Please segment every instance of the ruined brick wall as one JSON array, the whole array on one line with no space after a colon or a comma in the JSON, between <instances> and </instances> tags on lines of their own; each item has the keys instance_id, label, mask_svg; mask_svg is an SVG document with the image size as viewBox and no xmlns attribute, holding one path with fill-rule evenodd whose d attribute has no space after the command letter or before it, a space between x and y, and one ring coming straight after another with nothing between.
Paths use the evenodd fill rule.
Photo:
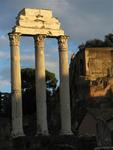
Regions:
<instances>
[{"instance_id":1,"label":"ruined brick wall","mask_svg":"<svg viewBox=\"0 0 113 150\"><path fill-rule=\"evenodd\" d=\"M85 50L85 60L86 72L86 76L89 81L90 79L90 96L93 97L106 96L110 90L113 91L113 87L112 89L113 83L113 52L113 48L88 48L86 49Z\"/></svg>"},{"instance_id":2,"label":"ruined brick wall","mask_svg":"<svg viewBox=\"0 0 113 150\"><path fill-rule=\"evenodd\" d=\"M113 54L113 48L86 48L85 51L85 58L86 72L86 76L88 76L90 80L93 80L98 78L99 77L113 76L113 56L112 58Z\"/></svg>"},{"instance_id":3,"label":"ruined brick wall","mask_svg":"<svg viewBox=\"0 0 113 150\"><path fill-rule=\"evenodd\" d=\"M85 108L88 107L95 107L100 109L101 107L105 107L110 108L108 107L113 107L113 56L113 48L88 48L81 51L77 52L77 54L73 54L71 59L70 68L70 90L71 100L72 120L76 121L75 122L74 127L75 129L75 125L77 129L77 123L78 125L86 113Z\"/></svg>"},{"instance_id":4,"label":"ruined brick wall","mask_svg":"<svg viewBox=\"0 0 113 150\"><path fill-rule=\"evenodd\" d=\"M106 96L110 90L113 92L113 52L113 48L87 48L85 49L86 50L80 51L75 55L72 58L70 66L70 80L71 94L75 93L73 90L76 89L76 96L78 98L84 98L84 95L87 99L87 96L95 97L98 96ZM89 86L89 90L88 88Z\"/></svg>"}]
</instances>

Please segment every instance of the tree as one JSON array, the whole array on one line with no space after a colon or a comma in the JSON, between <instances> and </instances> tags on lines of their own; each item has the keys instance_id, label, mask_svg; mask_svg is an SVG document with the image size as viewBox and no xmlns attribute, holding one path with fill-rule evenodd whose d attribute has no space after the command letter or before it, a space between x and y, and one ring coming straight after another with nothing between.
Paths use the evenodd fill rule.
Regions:
<instances>
[{"instance_id":1,"label":"tree","mask_svg":"<svg viewBox=\"0 0 113 150\"><path fill-rule=\"evenodd\" d=\"M26 68L21 70L22 82L22 89L23 105L23 109L25 114L30 114L35 113L36 109L36 98L35 94L36 96L35 83L35 70L31 68ZM51 95L51 92L52 91L53 92L57 86L57 80L54 73L52 73L46 70L46 81L47 97ZM51 89L51 91L49 90Z\"/></svg>"},{"instance_id":2,"label":"tree","mask_svg":"<svg viewBox=\"0 0 113 150\"><path fill-rule=\"evenodd\" d=\"M84 50L85 48L98 47L113 47L113 34L112 33L108 33L110 34L105 35L105 39L104 40L96 39L89 40L84 43L86 44L82 43L82 44L78 46L79 50Z\"/></svg>"},{"instance_id":3,"label":"tree","mask_svg":"<svg viewBox=\"0 0 113 150\"><path fill-rule=\"evenodd\" d=\"M25 68L21 70L22 82L22 88L24 91L28 89L35 88L35 70L31 68ZM50 72L49 72L47 69L45 73L46 75L46 87L48 88L55 89L57 85L57 80L54 73Z\"/></svg>"},{"instance_id":4,"label":"tree","mask_svg":"<svg viewBox=\"0 0 113 150\"><path fill-rule=\"evenodd\" d=\"M109 47L113 47L113 34L111 33L109 33L109 34L105 36L105 38L104 42L106 47L109 46Z\"/></svg>"},{"instance_id":5,"label":"tree","mask_svg":"<svg viewBox=\"0 0 113 150\"><path fill-rule=\"evenodd\" d=\"M4 93L0 92L0 114L4 116L11 117L11 94L9 93Z\"/></svg>"},{"instance_id":6,"label":"tree","mask_svg":"<svg viewBox=\"0 0 113 150\"><path fill-rule=\"evenodd\" d=\"M49 90L49 88L53 90L54 91L57 86L57 81L58 81L55 76L55 74L46 70L46 86Z\"/></svg>"},{"instance_id":7,"label":"tree","mask_svg":"<svg viewBox=\"0 0 113 150\"><path fill-rule=\"evenodd\" d=\"M47 116L49 132L51 132L53 134L57 132L59 132L60 126L60 109L59 92L59 88L55 88L57 87L57 80L54 73L50 72L46 70L46 93L47 111ZM34 117L36 117L36 101L35 78L35 70L31 68L26 68L21 70L22 82L22 95L23 113L25 115L30 115ZM49 89L52 89L50 90L54 91L52 95ZM34 124L34 120L30 121Z\"/></svg>"},{"instance_id":8,"label":"tree","mask_svg":"<svg viewBox=\"0 0 113 150\"><path fill-rule=\"evenodd\" d=\"M92 47L104 47L104 42L102 40L96 39L92 39L94 40L89 40L85 43L85 47L89 48Z\"/></svg>"}]
</instances>

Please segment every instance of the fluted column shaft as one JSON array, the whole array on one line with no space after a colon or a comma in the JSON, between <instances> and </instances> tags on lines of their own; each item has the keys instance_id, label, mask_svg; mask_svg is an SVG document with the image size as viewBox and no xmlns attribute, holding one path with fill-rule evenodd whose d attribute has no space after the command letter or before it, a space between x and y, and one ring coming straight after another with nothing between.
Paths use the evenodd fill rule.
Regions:
<instances>
[{"instance_id":1,"label":"fluted column shaft","mask_svg":"<svg viewBox=\"0 0 113 150\"><path fill-rule=\"evenodd\" d=\"M23 131L22 114L22 101L21 84L21 77L20 60L20 48L19 50L20 35L17 33L10 33L9 36L10 41L11 57L11 88L12 96L11 94L12 98L11 96L12 102L12 136L15 137L22 136L24 135Z\"/></svg>"},{"instance_id":2,"label":"fluted column shaft","mask_svg":"<svg viewBox=\"0 0 113 150\"><path fill-rule=\"evenodd\" d=\"M46 101L46 90L45 73L45 64L44 47L44 40L45 36L43 35L37 35L34 37L35 41L35 65L36 69L35 73L36 83L36 102L37 118L37 135L39 134L46 135L48 134L47 119L47 110L46 106L47 108Z\"/></svg>"},{"instance_id":3,"label":"fluted column shaft","mask_svg":"<svg viewBox=\"0 0 113 150\"><path fill-rule=\"evenodd\" d=\"M60 78L60 101L61 117L61 134L69 134L73 133L71 131L71 121L70 104L70 100L69 83L69 72L68 55L68 46L67 42L68 38L67 36L61 36L58 38L59 52L59 62Z\"/></svg>"}]
</instances>

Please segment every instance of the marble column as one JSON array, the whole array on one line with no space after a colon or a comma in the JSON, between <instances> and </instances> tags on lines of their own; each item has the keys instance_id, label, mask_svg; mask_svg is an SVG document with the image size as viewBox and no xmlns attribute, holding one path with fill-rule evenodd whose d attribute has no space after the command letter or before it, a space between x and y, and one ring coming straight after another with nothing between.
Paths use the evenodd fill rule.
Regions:
<instances>
[{"instance_id":1,"label":"marble column","mask_svg":"<svg viewBox=\"0 0 113 150\"><path fill-rule=\"evenodd\" d=\"M44 47L44 40L45 36L43 35L37 35L34 37L35 43L35 67L36 71L35 69L36 86L36 105L37 115L36 113L37 117L37 135L41 134L44 135L48 135L47 117L47 113L46 96L46 90L45 73L45 64Z\"/></svg>"},{"instance_id":2,"label":"marble column","mask_svg":"<svg viewBox=\"0 0 113 150\"><path fill-rule=\"evenodd\" d=\"M22 101L21 84L21 77L20 60L20 48L19 50L20 35L17 33L10 33L9 36L10 41L11 57L11 92L12 92L11 94L12 98L11 96L12 102L12 136L15 137L24 136L23 128L22 117Z\"/></svg>"},{"instance_id":3,"label":"marble column","mask_svg":"<svg viewBox=\"0 0 113 150\"><path fill-rule=\"evenodd\" d=\"M60 79L60 100L61 122L61 134L67 135L68 134L72 134L71 129L71 121L70 104L70 100L69 83L69 72L68 55L68 45L67 40L68 42L68 37L66 36L61 36L59 37L58 37L59 53L59 63Z\"/></svg>"}]
</instances>

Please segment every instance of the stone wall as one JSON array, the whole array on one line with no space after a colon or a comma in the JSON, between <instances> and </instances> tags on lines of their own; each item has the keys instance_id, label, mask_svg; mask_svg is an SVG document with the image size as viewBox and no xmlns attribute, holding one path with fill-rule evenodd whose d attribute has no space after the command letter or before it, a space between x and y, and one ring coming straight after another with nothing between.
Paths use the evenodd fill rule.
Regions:
<instances>
[{"instance_id":1,"label":"stone wall","mask_svg":"<svg viewBox=\"0 0 113 150\"><path fill-rule=\"evenodd\" d=\"M87 107L94 108L113 108L113 100L112 96L113 90L113 58L112 56L113 52L113 48L86 48L86 49L79 51L75 54L72 55L70 66L70 84L71 102L72 116L73 126L74 130L78 129L81 122L86 113L86 109Z\"/></svg>"},{"instance_id":2,"label":"stone wall","mask_svg":"<svg viewBox=\"0 0 113 150\"><path fill-rule=\"evenodd\" d=\"M112 55L113 53L113 49L111 48L88 48L81 51L77 52L77 54L72 55L72 57L70 67L70 83L71 93L71 97L75 99L87 99L90 97L96 97L103 96L101 97L107 96L110 94L108 93L113 91L113 59Z\"/></svg>"}]
</instances>

